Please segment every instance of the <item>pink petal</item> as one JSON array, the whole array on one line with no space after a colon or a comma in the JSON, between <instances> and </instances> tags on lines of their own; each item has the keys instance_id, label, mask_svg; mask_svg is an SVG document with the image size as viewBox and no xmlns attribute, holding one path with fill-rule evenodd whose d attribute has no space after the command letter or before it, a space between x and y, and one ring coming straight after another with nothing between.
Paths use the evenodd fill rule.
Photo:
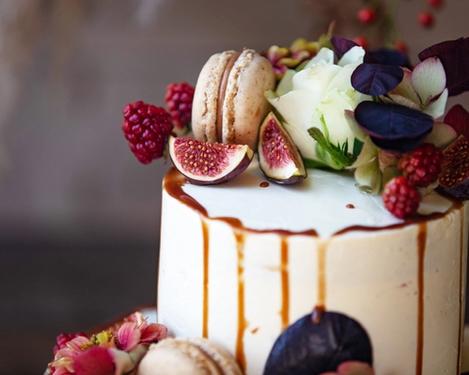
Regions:
<instances>
[{"instance_id":1,"label":"pink petal","mask_svg":"<svg viewBox=\"0 0 469 375\"><path fill-rule=\"evenodd\" d=\"M367 363L355 361L349 361L342 363L337 369L338 375L374 375L374 371L373 370Z\"/></svg>"},{"instance_id":2,"label":"pink petal","mask_svg":"<svg viewBox=\"0 0 469 375\"><path fill-rule=\"evenodd\" d=\"M145 343L150 343L159 341L167 337L168 332L166 327L160 324L151 324L147 326L142 330L141 335L140 342Z\"/></svg>"},{"instance_id":3,"label":"pink petal","mask_svg":"<svg viewBox=\"0 0 469 375\"><path fill-rule=\"evenodd\" d=\"M444 118L444 122L449 125L455 130L458 135L462 134L469 139L469 112L461 105L457 104L451 108Z\"/></svg>"},{"instance_id":4,"label":"pink petal","mask_svg":"<svg viewBox=\"0 0 469 375\"><path fill-rule=\"evenodd\" d=\"M95 346L80 354L75 360L74 365L74 373L77 375L114 375L115 369L115 365L111 354L106 348Z\"/></svg>"},{"instance_id":5,"label":"pink petal","mask_svg":"<svg viewBox=\"0 0 469 375\"><path fill-rule=\"evenodd\" d=\"M431 57L418 64L414 69L412 73L412 84L420 98L424 106L428 105L432 99L436 97L442 93L446 86L446 74L443 66L440 60L435 57Z\"/></svg>"},{"instance_id":6,"label":"pink petal","mask_svg":"<svg viewBox=\"0 0 469 375\"><path fill-rule=\"evenodd\" d=\"M130 350L137 345L140 341L141 333L138 327L136 322L127 322L122 324L117 333L117 338L118 348L126 351Z\"/></svg>"}]
</instances>

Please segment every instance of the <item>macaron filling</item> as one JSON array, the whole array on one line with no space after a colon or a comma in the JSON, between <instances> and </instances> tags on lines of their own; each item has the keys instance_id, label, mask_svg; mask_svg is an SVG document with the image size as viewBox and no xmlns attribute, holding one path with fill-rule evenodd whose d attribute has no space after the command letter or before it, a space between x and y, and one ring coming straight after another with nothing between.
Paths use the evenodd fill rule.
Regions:
<instances>
[{"instance_id":1,"label":"macaron filling","mask_svg":"<svg viewBox=\"0 0 469 375\"><path fill-rule=\"evenodd\" d=\"M239 52L234 52L232 56L228 60L225 66L220 83L218 90L217 101L217 106L216 127L215 125L217 139L219 142L223 142L223 107L225 99L225 95L229 76L234 66L236 61L242 53Z\"/></svg>"}]
</instances>

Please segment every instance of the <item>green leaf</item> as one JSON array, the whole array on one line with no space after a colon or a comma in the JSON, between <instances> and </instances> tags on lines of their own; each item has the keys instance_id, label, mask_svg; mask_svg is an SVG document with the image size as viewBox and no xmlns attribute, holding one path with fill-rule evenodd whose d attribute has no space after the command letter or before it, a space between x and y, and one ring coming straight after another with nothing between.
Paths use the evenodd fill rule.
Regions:
<instances>
[{"instance_id":1,"label":"green leaf","mask_svg":"<svg viewBox=\"0 0 469 375\"><path fill-rule=\"evenodd\" d=\"M329 141L323 133L319 128L314 127L309 129L308 128L308 132L313 139L315 139L319 147L317 149L318 156L325 161L326 161L329 166L335 169L342 169L352 164L356 158L354 155L348 154L348 146L347 142L341 145L333 146Z\"/></svg>"},{"instance_id":2,"label":"green leaf","mask_svg":"<svg viewBox=\"0 0 469 375\"><path fill-rule=\"evenodd\" d=\"M360 154L363 148L364 142L360 141L359 139L355 138L354 141L353 148L353 152L352 152L355 158Z\"/></svg>"}]
</instances>

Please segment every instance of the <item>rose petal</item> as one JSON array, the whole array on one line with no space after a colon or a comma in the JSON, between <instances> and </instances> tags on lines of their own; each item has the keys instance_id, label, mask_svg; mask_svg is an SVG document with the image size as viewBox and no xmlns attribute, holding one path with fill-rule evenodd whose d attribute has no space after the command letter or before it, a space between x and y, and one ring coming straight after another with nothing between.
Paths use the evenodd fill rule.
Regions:
<instances>
[{"instance_id":1,"label":"rose petal","mask_svg":"<svg viewBox=\"0 0 469 375\"><path fill-rule=\"evenodd\" d=\"M114 375L115 370L115 366L114 362L113 357L108 349L97 346L95 346L83 352L75 359L74 366L74 371L76 375Z\"/></svg>"},{"instance_id":2,"label":"rose petal","mask_svg":"<svg viewBox=\"0 0 469 375\"><path fill-rule=\"evenodd\" d=\"M438 57L441 61L445 69L447 81L447 87L449 91L449 96L453 96L469 90L469 38L458 38L460 39L442 42L432 46L419 53L420 60L424 60L430 57Z\"/></svg>"},{"instance_id":3,"label":"rose petal","mask_svg":"<svg viewBox=\"0 0 469 375\"><path fill-rule=\"evenodd\" d=\"M412 84L420 98L424 106L428 105L430 101L442 93L446 86L446 75L445 70L440 60L436 56L425 60L418 64L414 69L412 73Z\"/></svg>"},{"instance_id":4,"label":"rose petal","mask_svg":"<svg viewBox=\"0 0 469 375\"><path fill-rule=\"evenodd\" d=\"M424 110L424 112L428 114L434 118L435 119L437 119L444 115L448 98L448 89L445 89L439 97L435 100L430 103Z\"/></svg>"},{"instance_id":5,"label":"rose petal","mask_svg":"<svg viewBox=\"0 0 469 375\"><path fill-rule=\"evenodd\" d=\"M439 148L444 147L450 144L454 140L455 140L458 134L452 127L442 122L435 122L434 126L431 132L424 138L423 143L430 143L434 145Z\"/></svg>"},{"instance_id":6,"label":"rose petal","mask_svg":"<svg viewBox=\"0 0 469 375\"><path fill-rule=\"evenodd\" d=\"M151 324L147 326L142 330L141 335L140 342L145 343L149 343L159 341L167 336L167 332L168 332L166 327L160 324Z\"/></svg>"},{"instance_id":7,"label":"rose petal","mask_svg":"<svg viewBox=\"0 0 469 375\"><path fill-rule=\"evenodd\" d=\"M130 350L138 344L140 340L141 334L140 330L135 322L127 322L122 324L117 333L117 338L118 348L126 351Z\"/></svg>"},{"instance_id":8,"label":"rose petal","mask_svg":"<svg viewBox=\"0 0 469 375\"><path fill-rule=\"evenodd\" d=\"M305 66L304 69L306 69L314 66L318 64L323 64L330 65L334 63L334 53L331 49L323 47L319 51Z\"/></svg>"},{"instance_id":9,"label":"rose petal","mask_svg":"<svg viewBox=\"0 0 469 375\"><path fill-rule=\"evenodd\" d=\"M449 125L455 130L458 135L463 135L469 139L469 112L461 105L457 104L451 108L445 117L444 122Z\"/></svg>"},{"instance_id":10,"label":"rose petal","mask_svg":"<svg viewBox=\"0 0 469 375\"><path fill-rule=\"evenodd\" d=\"M339 66L345 66L349 64L363 63L363 60L365 55L365 51L362 47L358 46L354 46L341 57L338 63Z\"/></svg>"}]
</instances>

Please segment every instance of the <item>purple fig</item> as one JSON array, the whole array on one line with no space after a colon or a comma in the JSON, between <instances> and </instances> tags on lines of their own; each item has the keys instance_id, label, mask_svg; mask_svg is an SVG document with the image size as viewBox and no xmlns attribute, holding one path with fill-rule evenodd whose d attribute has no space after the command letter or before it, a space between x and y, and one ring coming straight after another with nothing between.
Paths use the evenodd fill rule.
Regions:
<instances>
[{"instance_id":1,"label":"purple fig","mask_svg":"<svg viewBox=\"0 0 469 375\"><path fill-rule=\"evenodd\" d=\"M443 151L443 155L442 172L439 178L439 186L438 190L444 194L460 200L465 200L469 199L469 140L461 135Z\"/></svg>"},{"instance_id":2,"label":"purple fig","mask_svg":"<svg viewBox=\"0 0 469 375\"><path fill-rule=\"evenodd\" d=\"M246 145L210 143L200 141L187 137L171 137L169 141L169 154L174 165L178 170L182 174L193 184L204 185L218 184L229 181L243 172L249 165L253 157L253 151Z\"/></svg>"},{"instance_id":3,"label":"purple fig","mask_svg":"<svg viewBox=\"0 0 469 375\"><path fill-rule=\"evenodd\" d=\"M370 339L364 328L355 320L343 314L334 312L322 312L319 320L314 319L314 313L304 316L288 327L276 340L267 360L264 370L264 375L317 375L330 371L335 371L340 364L347 361L359 361L372 365L372 348Z\"/></svg>"},{"instance_id":4,"label":"purple fig","mask_svg":"<svg viewBox=\"0 0 469 375\"><path fill-rule=\"evenodd\" d=\"M289 135L275 115L271 112L267 116L261 126L260 131L258 149L260 168L268 179L279 184L294 184L304 179L307 175L302 158L297 148Z\"/></svg>"}]
</instances>

